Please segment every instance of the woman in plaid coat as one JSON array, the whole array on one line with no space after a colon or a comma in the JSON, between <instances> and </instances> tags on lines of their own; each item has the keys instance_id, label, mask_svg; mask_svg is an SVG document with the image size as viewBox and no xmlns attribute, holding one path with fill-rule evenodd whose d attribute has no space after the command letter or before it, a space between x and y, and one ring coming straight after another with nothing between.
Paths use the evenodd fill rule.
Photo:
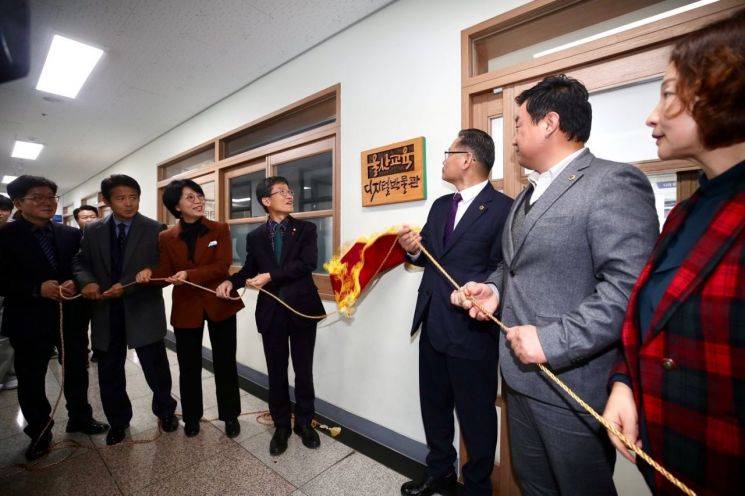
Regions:
<instances>
[{"instance_id":1,"label":"woman in plaid coat","mask_svg":"<svg viewBox=\"0 0 745 496\"><path fill-rule=\"evenodd\" d=\"M624 360L616 365L611 377L612 391L603 416L699 495L745 494L745 35L745 9L689 35L676 44L662 83L661 99L647 120L662 159L694 159L703 169L701 185L691 198L678 205L670 214L655 247L632 292L623 328ZM638 467L654 494L680 494L678 490L641 460ZM622 455L634 462L628 450L611 434L612 440Z\"/></svg>"}]
</instances>

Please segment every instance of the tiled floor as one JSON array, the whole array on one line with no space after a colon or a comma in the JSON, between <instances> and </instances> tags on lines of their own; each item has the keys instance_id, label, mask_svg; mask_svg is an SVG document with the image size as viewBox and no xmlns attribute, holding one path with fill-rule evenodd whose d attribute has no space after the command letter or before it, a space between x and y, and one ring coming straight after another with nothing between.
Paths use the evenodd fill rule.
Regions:
<instances>
[{"instance_id":1,"label":"tiled floor","mask_svg":"<svg viewBox=\"0 0 745 496\"><path fill-rule=\"evenodd\" d=\"M54 441L70 439L82 444L82 448L60 448L24 470L15 464L25 464L24 452L29 441L22 431L24 423L18 407L16 391L0 391L0 495L159 495L275 495L280 496L397 495L405 477L325 435L321 435L321 447L315 451L306 449L295 434L290 438L288 450L281 457L270 457L268 447L273 428L257 423L255 414L240 417L242 432L235 440L226 438L222 421L204 422L200 434L194 438L185 438L182 424L177 432L159 434L156 419L150 412L151 394L134 354L130 352L127 364L127 386L134 412L130 432L134 440L156 439L151 442L105 447L105 437L65 433L66 415L63 398L55 416ZM213 375L205 369L203 387L206 419L216 418L217 414ZM89 396L96 419L105 421L100 402L95 364L91 364ZM59 365L51 361L47 380L47 394L52 402L59 391ZM267 409L265 402L242 391L242 412L255 412ZM178 367L174 353L169 350L168 355L174 380L173 396L178 397Z\"/></svg>"}]
</instances>

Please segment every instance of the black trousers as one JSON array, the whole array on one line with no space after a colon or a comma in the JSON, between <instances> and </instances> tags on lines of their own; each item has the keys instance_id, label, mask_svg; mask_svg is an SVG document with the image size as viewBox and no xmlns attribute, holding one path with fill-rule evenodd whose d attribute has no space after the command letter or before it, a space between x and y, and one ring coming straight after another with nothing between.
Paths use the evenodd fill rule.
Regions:
<instances>
[{"instance_id":1,"label":"black trousers","mask_svg":"<svg viewBox=\"0 0 745 496\"><path fill-rule=\"evenodd\" d=\"M269 410L276 426L290 426L291 414L288 374L288 361L291 354L295 374L295 425L309 425L315 414L314 404L315 396L313 381L313 359L316 334L316 323L300 328L293 326L286 311L277 311L271 329L262 332L263 347L268 369L269 385Z\"/></svg>"},{"instance_id":2,"label":"black trousers","mask_svg":"<svg viewBox=\"0 0 745 496\"><path fill-rule=\"evenodd\" d=\"M240 403L236 359L236 315L218 322L212 321L205 316L209 332L215 377L219 419L224 421L237 418L240 413ZM199 328L175 328L175 332L180 375L179 379L184 422L197 423L203 415L202 374L202 347L203 327Z\"/></svg>"},{"instance_id":3,"label":"black trousers","mask_svg":"<svg viewBox=\"0 0 745 496\"><path fill-rule=\"evenodd\" d=\"M111 302L110 335L108 351L97 350L99 383L103 408L109 422L114 427L123 427L129 424L133 414L131 403L126 391L126 382L125 367L127 351L127 345L124 308L122 300L115 300ZM152 343L135 349L146 380L153 393L152 412L159 417L165 417L174 414L177 404L171 393L172 382L169 365L163 340Z\"/></svg>"},{"instance_id":4,"label":"black trousers","mask_svg":"<svg viewBox=\"0 0 745 496\"><path fill-rule=\"evenodd\" d=\"M492 495L492 490L490 477L494 466L498 427L495 403L497 395L497 371L498 361L496 351L492 358L481 360L471 360L449 356L434 349L427 335L425 322L420 338L419 370L420 402L424 428L429 452L426 459L428 476L442 477L454 472L456 453L454 446L454 425L453 408L457 414L468 455L468 461L463 468L466 495Z\"/></svg>"},{"instance_id":5,"label":"black trousers","mask_svg":"<svg viewBox=\"0 0 745 496\"><path fill-rule=\"evenodd\" d=\"M55 345L59 351L59 360L64 362L64 392L69 420L84 421L92 418L92 410L87 397L87 392L89 383L87 365L87 326L83 318L76 310L75 305L65 305L64 313L65 319L63 335L65 342L62 346L58 328L50 329L45 336L32 338L14 337L9 339L15 351L15 368L18 381L18 399L21 410L27 423L24 432L34 440L39 436L50 418L51 406L46 396L45 378L50 358Z\"/></svg>"}]
</instances>

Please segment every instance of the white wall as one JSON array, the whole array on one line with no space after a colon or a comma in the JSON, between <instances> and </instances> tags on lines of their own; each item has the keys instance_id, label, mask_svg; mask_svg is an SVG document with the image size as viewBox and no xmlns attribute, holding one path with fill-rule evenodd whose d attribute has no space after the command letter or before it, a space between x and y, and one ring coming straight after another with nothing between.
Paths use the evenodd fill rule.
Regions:
<instances>
[{"instance_id":1,"label":"white wall","mask_svg":"<svg viewBox=\"0 0 745 496\"><path fill-rule=\"evenodd\" d=\"M440 180L442 153L455 137L461 123L460 86L460 30L527 2L523 0L462 0L456 3L444 0L400 0L224 100L107 169L97 177L66 194L65 203L95 189L102 178L111 173L127 173L137 178L143 186L142 213L156 216L156 163L334 84L341 83L341 213L341 240L346 241L404 222L422 225L433 200L453 190ZM408 338L420 275L398 268L385 275L360 303L356 315L350 320L333 317L319 326L314 366L316 397L424 444L418 397L418 342ZM362 209L360 194L360 151L418 136L427 137L427 201ZM246 295L246 309L239 313L239 361L255 370L267 372L261 344L253 318L255 294Z\"/></svg>"}]
</instances>

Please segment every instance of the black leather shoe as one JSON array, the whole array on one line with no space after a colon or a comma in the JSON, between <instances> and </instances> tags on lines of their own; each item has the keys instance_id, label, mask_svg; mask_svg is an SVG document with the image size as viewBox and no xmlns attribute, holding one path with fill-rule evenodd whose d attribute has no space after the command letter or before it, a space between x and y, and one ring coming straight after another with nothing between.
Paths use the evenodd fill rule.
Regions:
<instances>
[{"instance_id":1,"label":"black leather shoe","mask_svg":"<svg viewBox=\"0 0 745 496\"><path fill-rule=\"evenodd\" d=\"M37 443L34 438L25 453L26 460L32 461L42 457L47 453L49 449L51 444L52 436L51 432L47 431L44 435L43 434Z\"/></svg>"},{"instance_id":2,"label":"black leather shoe","mask_svg":"<svg viewBox=\"0 0 745 496\"><path fill-rule=\"evenodd\" d=\"M454 473L444 477L436 478L429 476L421 481L411 481L404 483L401 487L401 496L429 496L435 493L439 493L447 495L454 494L457 484L457 480Z\"/></svg>"},{"instance_id":3,"label":"black leather shoe","mask_svg":"<svg viewBox=\"0 0 745 496\"><path fill-rule=\"evenodd\" d=\"M198 435L200 431L200 425L198 421L196 422L185 422L184 432L187 437L194 437Z\"/></svg>"},{"instance_id":4,"label":"black leather shoe","mask_svg":"<svg viewBox=\"0 0 745 496\"><path fill-rule=\"evenodd\" d=\"M287 448L288 439L291 433L289 426L281 426L277 427L273 436L270 443L270 456L278 456L285 452Z\"/></svg>"},{"instance_id":5,"label":"black leather shoe","mask_svg":"<svg viewBox=\"0 0 745 496\"><path fill-rule=\"evenodd\" d=\"M109 425L104 423L99 422L92 418L83 421L77 420L69 420L66 427L66 433L80 432L89 435L95 435L104 433L109 429Z\"/></svg>"},{"instance_id":6,"label":"black leather shoe","mask_svg":"<svg viewBox=\"0 0 745 496\"><path fill-rule=\"evenodd\" d=\"M320 439L317 432L311 426L307 425L298 425L296 424L293 429L296 434L301 437L303 445L311 449L317 449L320 445Z\"/></svg>"},{"instance_id":7,"label":"black leather shoe","mask_svg":"<svg viewBox=\"0 0 745 496\"><path fill-rule=\"evenodd\" d=\"M116 426L111 427L106 437L106 444L110 446L115 445L121 443L125 439L126 435L126 429L130 426L128 425L116 427Z\"/></svg>"},{"instance_id":8,"label":"black leather shoe","mask_svg":"<svg viewBox=\"0 0 745 496\"><path fill-rule=\"evenodd\" d=\"M160 420L161 429L165 432L171 433L177 430L179 424L178 419L175 415L171 414L171 415L165 417L161 417Z\"/></svg>"},{"instance_id":9,"label":"black leather shoe","mask_svg":"<svg viewBox=\"0 0 745 496\"><path fill-rule=\"evenodd\" d=\"M236 438L240 434L241 430L240 424L237 418L233 418L235 419L225 420L225 431L226 435L230 438Z\"/></svg>"}]
</instances>

